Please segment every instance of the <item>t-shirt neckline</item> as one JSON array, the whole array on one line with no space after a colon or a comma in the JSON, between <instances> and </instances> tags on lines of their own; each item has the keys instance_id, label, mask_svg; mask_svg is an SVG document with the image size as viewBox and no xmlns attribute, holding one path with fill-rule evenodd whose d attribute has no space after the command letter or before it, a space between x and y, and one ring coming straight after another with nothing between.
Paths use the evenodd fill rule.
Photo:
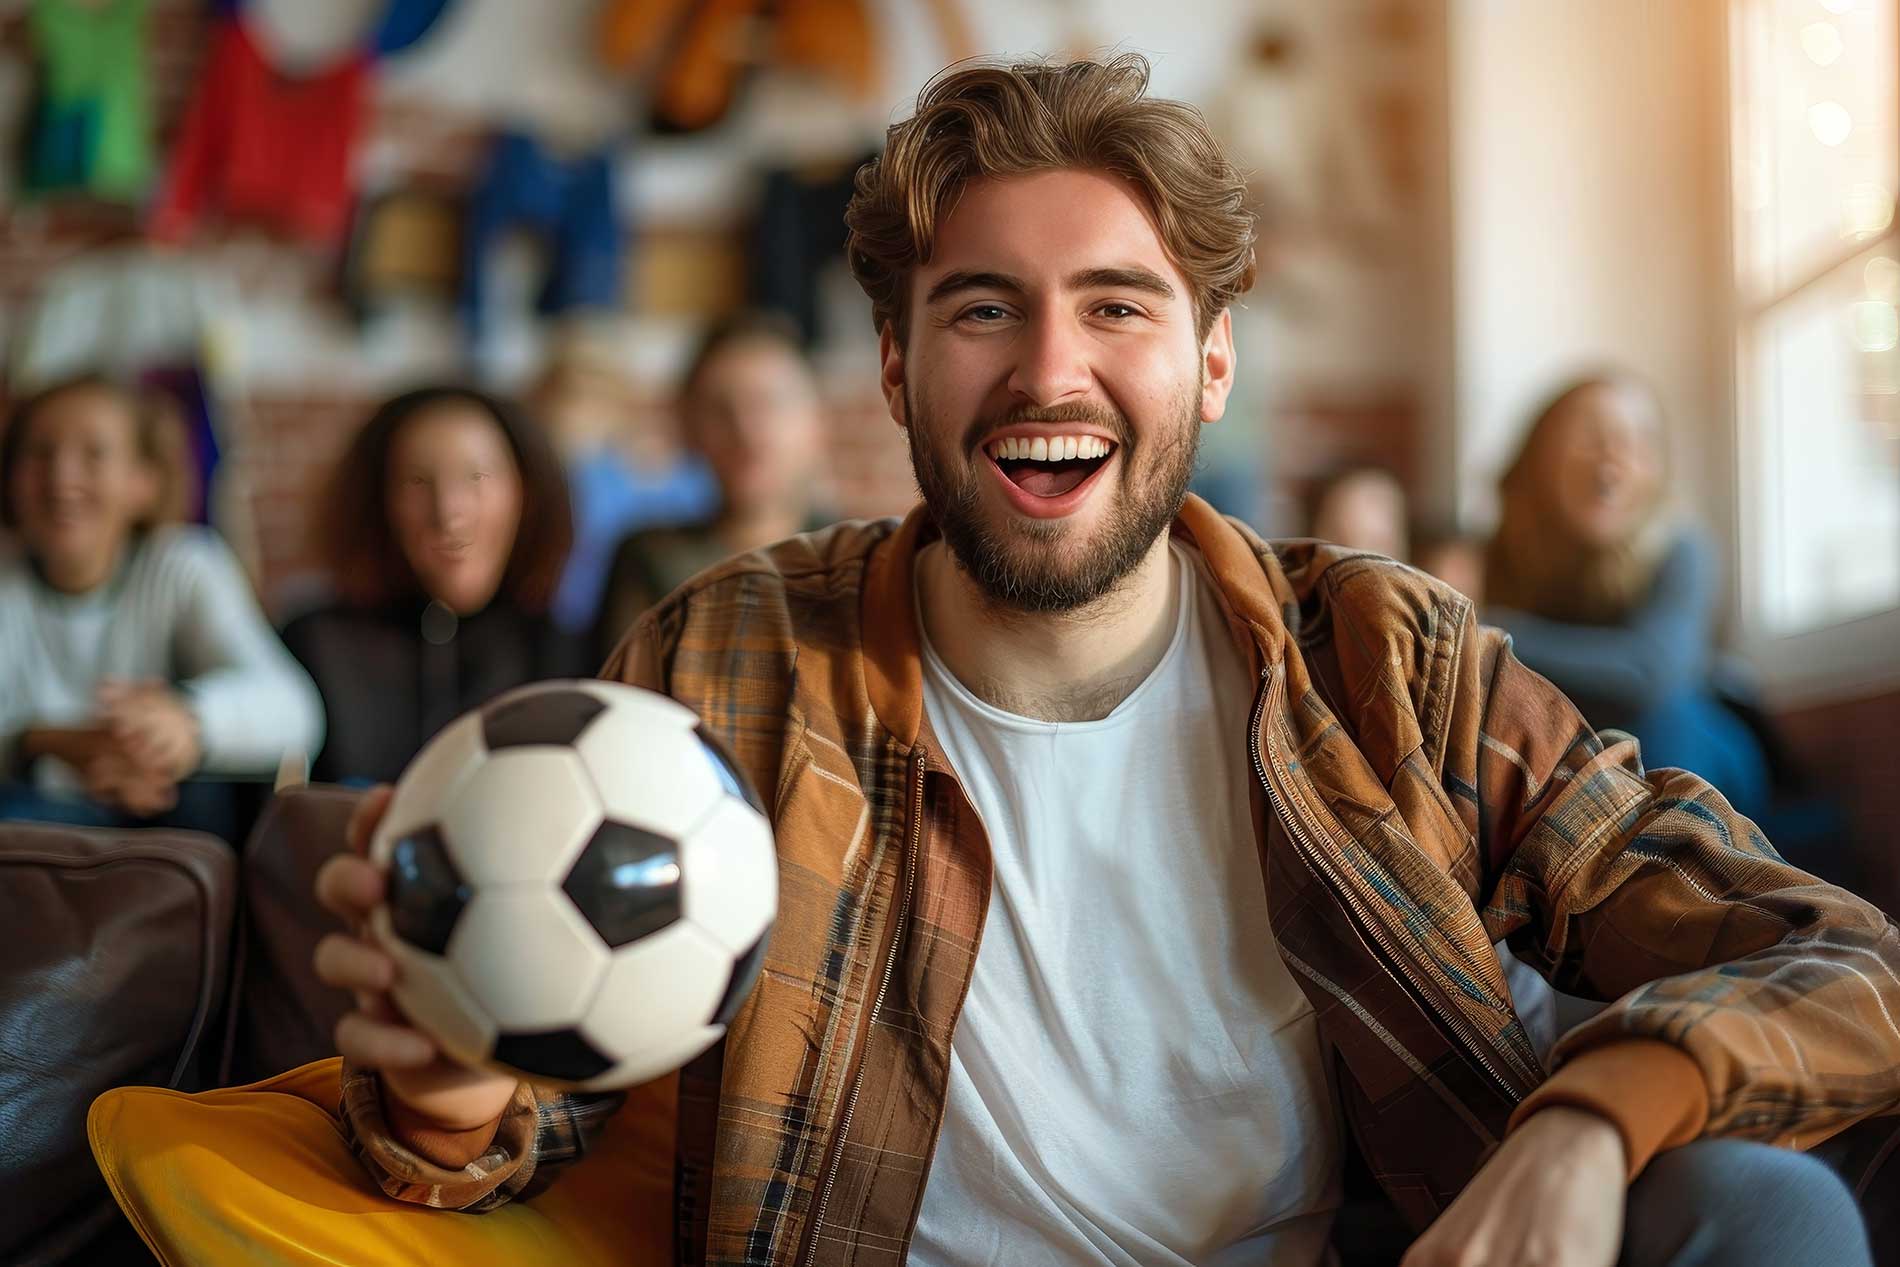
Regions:
<instances>
[{"instance_id":1,"label":"t-shirt neckline","mask_svg":"<svg viewBox=\"0 0 1900 1267\"><path fill-rule=\"evenodd\" d=\"M933 646L925 627L918 588L913 584L913 607L926 673L959 703L989 724L1017 731L1044 734L1083 734L1128 724L1139 712L1144 702L1159 688L1158 683L1174 670L1183 655L1194 620L1196 593L1195 564L1178 542L1170 540L1169 549L1178 566L1175 625L1165 652L1140 683L1104 717L1086 721L1054 721L1029 717L997 707L975 695L950 669Z\"/></svg>"}]
</instances>

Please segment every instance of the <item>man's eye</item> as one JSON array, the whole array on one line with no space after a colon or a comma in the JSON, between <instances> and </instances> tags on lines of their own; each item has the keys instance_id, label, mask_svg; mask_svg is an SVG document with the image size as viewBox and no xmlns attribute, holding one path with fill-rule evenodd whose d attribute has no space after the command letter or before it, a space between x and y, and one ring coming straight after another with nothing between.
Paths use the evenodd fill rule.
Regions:
<instances>
[{"instance_id":1,"label":"man's eye","mask_svg":"<svg viewBox=\"0 0 1900 1267\"><path fill-rule=\"evenodd\" d=\"M1096 312L1115 319L1123 319L1138 315L1138 311L1130 305L1110 302L1099 306Z\"/></svg>"},{"instance_id":2,"label":"man's eye","mask_svg":"<svg viewBox=\"0 0 1900 1267\"><path fill-rule=\"evenodd\" d=\"M961 318L965 320L974 320L980 323L987 323L1002 319L1007 316L1007 311L999 305L989 304L979 304L965 310Z\"/></svg>"}]
</instances>

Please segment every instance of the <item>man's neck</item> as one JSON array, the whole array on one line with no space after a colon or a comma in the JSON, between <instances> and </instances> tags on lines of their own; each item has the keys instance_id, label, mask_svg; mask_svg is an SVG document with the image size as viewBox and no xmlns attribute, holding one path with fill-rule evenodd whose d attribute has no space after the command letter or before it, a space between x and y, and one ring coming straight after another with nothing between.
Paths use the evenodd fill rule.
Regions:
<instances>
[{"instance_id":1,"label":"man's neck","mask_svg":"<svg viewBox=\"0 0 1900 1267\"><path fill-rule=\"evenodd\" d=\"M1079 722L1104 718L1154 670L1167 650L1178 617L1175 557L1163 533L1140 564L1113 592L1087 607L1064 613L1034 614L1002 609L979 589L940 540L918 553L918 591L925 633L944 664L977 697L1002 710L1044 721Z\"/></svg>"}]
</instances>

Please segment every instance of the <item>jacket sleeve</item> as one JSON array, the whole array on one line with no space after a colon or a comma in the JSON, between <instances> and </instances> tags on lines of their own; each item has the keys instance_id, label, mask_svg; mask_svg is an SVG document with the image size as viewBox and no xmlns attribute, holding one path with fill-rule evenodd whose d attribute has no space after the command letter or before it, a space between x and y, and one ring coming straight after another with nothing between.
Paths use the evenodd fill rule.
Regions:
<instances>
[{"instance_id":1,"label":"jacket sleeve","mask_svg":"<svg viewBox=\"0 0 1900 1267\"><path fill-rule=\"evenodd\" d=\"M340 1113L346 1138L373 1180L392 1199L480 1214L543 1191L563 1169L584 1157L623 1105L651 1155L639 1178L646 1188L666 1187L670 1204L673 1137L677 1108L677 1079L670 1075L624 1093L590 1094L558 1091L523 1082L497 1122L463 1132L442 1132L388 1109L376 1073L345 1065ZM664 683L658 628L649 616L616 652L600 676L658 690Z\"/></svg>"},{"instance_id":2,"label":"jacket sleeve","mask_svg":"<svg viewBox=\"0 0 1900 1267\"><path fill-rule=\"evenodd\" d=\"M453 1137L390 1118L376 1073L345 1064L340 1114L346 1139L380 1190L394 1199L444 1209L482 1214L545 1189L562 1168L585 1156L627 1097L618 1093L594 1095L554 1092L523 1082L496 1124Z\"/></svg>"},{"instance_id":3,"label":"jacket sleeve","mask_svg":"<svg viewBox=\"0 0 1900 1267\"><path fill-rule=\"evenodd\" d=\"M1549 1103L1572 1103L1600 1109L1623 1129L1635 1172L1652 1152L1707 1133L1805 1147L1900 1102L1900 929L1872 905L1783 862L1754 824L1734 811L1716 789L1689 772L1643 769L1636 742L1616 732L1594 733L1560 691L1516 660L1506 634L1476 626L1466 614L1455 676L1444 782L1454 801L1464 800L1481 850L1486 931L1567 993L1613 1002L1602 1013L1562 1037L1552 1053L1553 1077L1520 1108L1518 1120ZM1664 1088L1658 1100L1634 1093L1647 1081Z\"/></svg>"}]
</instances>

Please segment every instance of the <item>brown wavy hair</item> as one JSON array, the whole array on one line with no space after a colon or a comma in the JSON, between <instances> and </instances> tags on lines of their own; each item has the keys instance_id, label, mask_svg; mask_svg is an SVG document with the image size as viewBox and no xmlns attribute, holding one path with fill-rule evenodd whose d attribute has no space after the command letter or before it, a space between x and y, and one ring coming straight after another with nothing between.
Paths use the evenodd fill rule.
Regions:
<instances>
[{"instance_id":1,"label":"brown wavy hair","mask_svg":"<svg viewBox=\"0 0 1900 1267\"><path fill-rule=\"evenodd\" d=\"M860 168L846 216L848 264L872 303L875 328L891 328L900 345L908 335L908 286L916 266L930 258L940 220L971 181L1063 169L1098 170L1121 176L1143 193L1168 254L1189 283L1199 337L1255 278L1255 228L1242 176L1223 153L1199 111L1184 103L1147 96L1149 63L1132 52L1107 61L1041 62L964 61L935 76L923 89L912 117L889 127L884 154Z\"/></svg>"},{"instance_id":2,"label":"brown wavy hair","mask_svg":"<svg viewBox=\"0 0 1900 1267\"><path fill-rule=\"evenodd\" d=\"M1608 388L1640 393L1659 409L1653 389L1633 376L1619 372L1589 375L1574 381L1553 396L1536 415L1516 456L1500 480L1500 521L1485 556L1485 598L1490 603L1573 623L1606 624L1618 622L1647 593L1661 560L1664 478L1658 478L1654 497L1626 539L1604 546L1581 540L1567 523L1549 486L1549 456L1569 409L1588 391Z\"/></svg>"},{"instance_id":3,"label":"brown wavy hair","mask_svg":"<svg viewBox=\"0 0 1900 1267\"><path fill-rule=\"evenodd\" d=\"M522 506L516 536L497 596L533 613L546 612L559 581L574 537L569 496L561 465L545 433L511 403L476 389L459 386L428 386L405 392L383 403L360 429L331 476L324 498L318 546L338 590L350 603L372 606L421 595L421 586L394 535L387 511L388 458L401 428L426 410L446 405L471 407L487 416L504 435L513 454L522 484Z\"/></svg>"}]
</instances>

